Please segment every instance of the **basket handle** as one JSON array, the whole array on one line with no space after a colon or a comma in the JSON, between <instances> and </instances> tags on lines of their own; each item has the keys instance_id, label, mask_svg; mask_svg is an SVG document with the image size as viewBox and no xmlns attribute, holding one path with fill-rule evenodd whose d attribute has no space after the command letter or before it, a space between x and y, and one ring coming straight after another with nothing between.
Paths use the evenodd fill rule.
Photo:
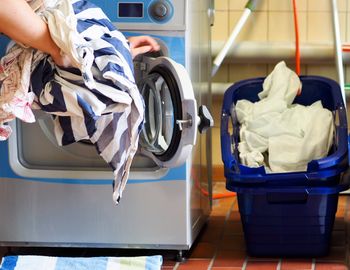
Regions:
<instances>
[{"instance_id":1,"label":"basket handle","mask_svg":"<svg viewBox=\"0 0 350 270\"><path fill-rule=\"evenodd\" d=\"M222 160L226 168L232 169L236 164L233 153L232 154L231 139L231 134L230 134L228 129L231 116L231 112L230 112L232 104L233 98L234 88L233 90L232 87L225 91L223 101L221 119L220 137L221 139L221 150Z\"/></svg>"},{"instance_id":2,"label":"basket handle","mask_svg":"<svg viewBox=\"0 0 350 270\"><path fill-rule=\"evenodd\" d=\"M268 203L273 204L304 204L306 203L308 198L308 194L307 190L300 190L302 191L293 192L289 191L285 192L270 192L266 193L266 198Z\"/></svg>"},{"instance_id":3,"label":"basket handle","mask_svg":"<svg viewBox=\"0 0 350 270\"><path fill-rule=\"evenodd\" d=\"M221 117L221 150L222 160L226 168L232 169L235 164L235 162L232 151L231 142L231 136L228 130L228 127L230 119L230 115L226 113L223 113Z\"/></svg>"}]
</instances>

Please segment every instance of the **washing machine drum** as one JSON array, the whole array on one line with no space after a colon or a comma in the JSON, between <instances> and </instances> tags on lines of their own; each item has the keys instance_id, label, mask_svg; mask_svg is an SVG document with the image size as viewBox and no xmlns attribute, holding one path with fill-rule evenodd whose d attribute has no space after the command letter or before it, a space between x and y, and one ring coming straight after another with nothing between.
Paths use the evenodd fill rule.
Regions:
<instances>
[{"instance_id":1,"label":"washing machine drum","mask_svg":"<svg viewBox=\"0 0 350 270\"><path fill-rule=\"evenodd\" d=\"M145 113L144 126L140 135L140 140L141 152L150 157L161 167L172 167L180 165L188 158L196 141L197 129L200 122L200 118L197 114L197 106L191 81L187 72L183 66L166 57L148 58L143 58L144 66L148 68L143 77L138 84L139 89L144 99L145 105Z\"/></svg>"},{"instance_id":2,"label":"washing machine drum","mask_svg":"<svg viewBox=\"0 0 350 270\"><path fill-rule=\"evenodd\" d=\"M202 129L213 124L212 120L206 121L201 106L199 111L201 116L197 116L197 106L191 82L186 70L183 66L165 57L158 57L156 58L149 58L145 63L149 68L145 75L138 84L139 89L144 99L145 107L144 126L140 133L139 146L139 150L140 154L149 158L160 167L172 168L183 164L190 155L193 147L196 141L197 129ZM69 158L62 156L62 162L68 162L70 167L72 156L78 156L77 164L81 165L81 157L85 163L87 159L93 161L92 167L96 166L96 153L94 148L89 141L79 141L81 143L65 146L63 152L68 152ZM37 117L40 126L46 137L52 145L57 146L54 131L53 121L49 115L42 113L43 115ZM26 134L31 134L27 129L32 126L26 124ZM32 140L38 137L34 129ZM55 158L51 163L55 163L59 153L55 153ZM23 149L23 153L32 153L33 151ZM56 147L52 150L62 149ZM23 144L24 147L29 144ZM105 166L103 162L101 166Z\"/></svg>"},{"instance_id":3,"label":"washing machine drum","mask_svg":"<svg viewBox=\"0 0 350 270\"><path fill-rule=\"evenodd\" d=\"M143 130L141 131L140 138L140 143L142 147L156 155L160 160L165 160L174 155L179 144L179 140L181 136L181 132L179 127L176 123L176 119L181 119L182 115L182 107L177 105L181 103L181 98L178 90L178 86L173 76L166 68L157 66L142 83L140 90L145 102L145 117Z\"/></svg>"}]
</instances>

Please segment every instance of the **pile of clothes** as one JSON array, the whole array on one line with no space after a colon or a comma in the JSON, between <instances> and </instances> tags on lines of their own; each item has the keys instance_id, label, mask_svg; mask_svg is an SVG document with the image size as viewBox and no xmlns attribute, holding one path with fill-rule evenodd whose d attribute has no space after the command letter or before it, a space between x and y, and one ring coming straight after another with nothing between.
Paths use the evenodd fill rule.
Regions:
<instances>
[{"instance_id":1,"label":"pile of clothes","mask_svg":"<svg viewBox=\"0 0 350 270\"><path fill-rule=\"evenodd\" d=\"M332 145L334 136L334 121L332 112L327 109L323 108L321 101L318 101L309 106L305 106L298 104L293 104L294 99L302 89L302 85L298 76L286 66L285 62L282 61L276 65L273 71L264 81L262 90L259 94L260 101L254 103L248 100L239 100L234 108L240 127L240 140L238 148L241 163L250 167L256 167L265 166L266 171L272 173L303 171L307 171L307 164L312 160L326 157Z\"/></svg>"},{"instance_id":2,"label":"pile of clothes","mask_svg":"<svg viewBox=\"0 0 350 270\"><path fill-rule=\"evenodd\" d=\"M55 126L55 134L59 145L65 145L84 140L88 140L95 145L98 153L111 167L114 175L113 200L118 204L128 178L131 163L138 147L139 134L143 125L144 107L143 100L135 83L132 59L128 42L121 32L117 30L100 8L84 0L33 0L28 1L36 12L47 22L52 38L61 49L73 62L74 68L63 68L56 65L49 55L35 49L26 47L22 44L12 44L0 63L0 139L5 140L11 135L11 129L6 123L16 118L26 122L34 122L35 118L32 109L39 109L52 115Z\"/></svg>"}]
</instances>

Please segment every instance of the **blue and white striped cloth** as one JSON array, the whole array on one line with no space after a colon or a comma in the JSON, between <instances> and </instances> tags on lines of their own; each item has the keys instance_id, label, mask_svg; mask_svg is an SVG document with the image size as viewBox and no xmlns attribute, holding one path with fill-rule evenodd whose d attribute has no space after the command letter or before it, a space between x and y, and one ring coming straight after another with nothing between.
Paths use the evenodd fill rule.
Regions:
<instances>
[{"instance_id":1,"label":"blue and white striped cloth","mask_svg":"<svg viewBox=\"0 0 350 270\"><path fill-rule=\"evenodd\" d=\"M151 256L129 257L85 257L54 257L44 256L23 255L19 256L8 256L4 257L0 266L0 270L74 270L146 270L160 270L162 265L162 256L158 255Z\"/></svg>"},{"instance_id":2,"label":"blue and white striped cloth","mask_svg":"<svg viewBox=\"0 0 350 270\"><path fill-rule=\"evenodd\" d=\"M114 176L113 200L118 204L127 181L132 160L137 150L139 134L143 123L144 105L143 100L135 83L132 58L127 40L113 25L100 8L84 0L71 1L67 0L61 0L53 9L49 9L42 13L47 18L50 31L56 43L63 44L66 54L68 49L72 49L72 55L78 55L79 68L61 68L55 65L49 56L34 56L30 90L36 94L35 107L53 115L55 126L55 135L60 145L65 145L82 140L90 140L96 147L99 154L112 168ZM66 17L75 18L75 30L65 26L67 22ZM71 9L75 14L64 14ZM63 33L68 29L74 33ZM78 36L67 41L67 37Z\"/></svg>"}]
</instances>

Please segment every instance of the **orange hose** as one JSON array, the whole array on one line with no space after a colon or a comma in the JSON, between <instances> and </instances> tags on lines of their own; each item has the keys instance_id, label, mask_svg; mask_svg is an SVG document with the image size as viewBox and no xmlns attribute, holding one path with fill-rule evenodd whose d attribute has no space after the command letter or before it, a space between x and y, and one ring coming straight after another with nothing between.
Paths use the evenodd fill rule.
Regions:
<instances>
[{"instance_id":1,"label":"orange hose","mask_svg":"<svg viewBox=\"0 0 350 270\"><path fill-rule=\"evenodd\" d=\"M296 49L295 56L296 72L299 77L300 74L300 55L299 38L299 33L298 22L297 13L296 0L292 0L293 4L294 25L295 31L295 45Z\"/></svg>"},{"instance_id":2,"label":"orange hose","mask_svg":"<svg viewBox=\"0 0 350 270\"><path fill-rule=\"evenodd\" d=\"M229 192L225 193L213 194L212 199L214 199L212 200L225 198L232 197L236 196L236 193L232 192Z\"/></svg>"},{"instance_id":3,"label":"orange hose","mask_svg":"<svg viewBox=\"0 0 350 270\"><path fill-rule=\"evenodd\" d=\"M232 192L228 192L224 193L212 194L212 200L225 198L232 197L236 196L236 193ZM198 180L198 179L194 173L192 173L192 176L194 180L196 186L200 191L203 195L208 196L209 196L209 192L206 189L202 188Z\"/></svg>"},{"instance_id":4,"label":"orange hose","mask_svg":"<svg viewBox=\"0 0 350 270\"><path fill-rule=\"evenodd\" d=\"M343 52L350 52L350 47L343 46L342 49Z\"/></svg>"}]
</instances>

